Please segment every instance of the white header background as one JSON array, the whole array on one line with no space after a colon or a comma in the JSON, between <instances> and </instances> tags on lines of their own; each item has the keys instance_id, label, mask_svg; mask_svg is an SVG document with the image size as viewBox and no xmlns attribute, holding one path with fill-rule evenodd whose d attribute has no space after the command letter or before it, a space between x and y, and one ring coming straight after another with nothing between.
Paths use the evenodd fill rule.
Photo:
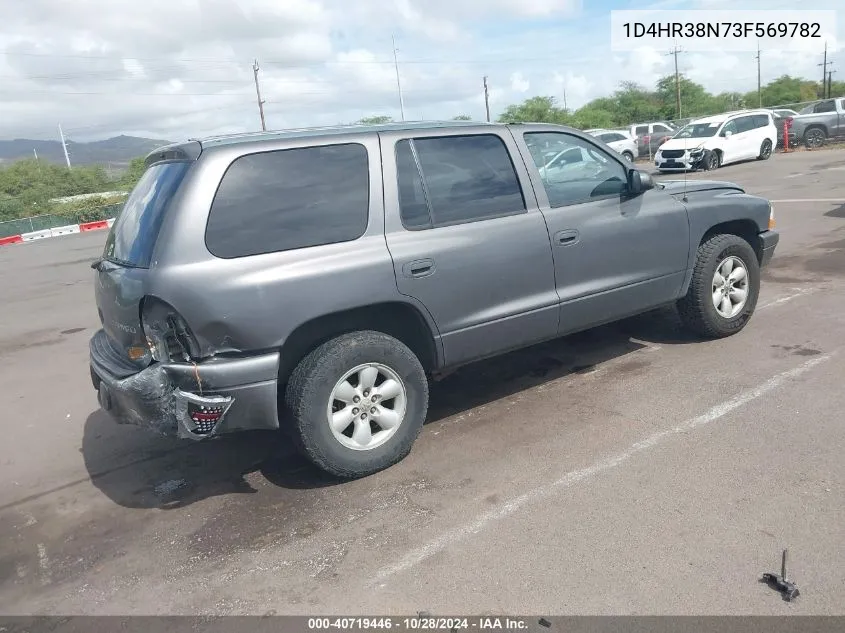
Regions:
<instances>
[{"instance_id":1,"label":"white header background","mask_svg":"<svg viewBox=\"0 0 845 633\"><path fill-rule=\"evenodd\" d=\"M755 11L731 10L627 10L611 12L611 47L613 51L633 51L643 47L672 49L675 45L686 51L756 51L759 44L759 49L814 53L822 53L826 42L829 52L834 52L839 48L836 36L836 10L759 10ZM682 25L682 37L663 36L655 37L647 34L642 37L633 37L636 24L659 27L671 27L674 22ZM686 37L688 24L696 25L718 25L720 37ZM788 37L756 37L755 30L758 24L766 31L771 24L777 29L782 23L788 27ZM812 35L816 30L815 24L819 24L818 37L801 37L801 24L808 24ZM746 22L749 26L748 36L735 37L736 24L741 24L744 30ZM799 25L794 37L791 37L795 22ZM729 23L731 26L728 35L723 35ZM630 25L628 33L625 27L626 23ZM641 33L642 28L638 26L636 30Z\"/></svg>"}]
</instances>

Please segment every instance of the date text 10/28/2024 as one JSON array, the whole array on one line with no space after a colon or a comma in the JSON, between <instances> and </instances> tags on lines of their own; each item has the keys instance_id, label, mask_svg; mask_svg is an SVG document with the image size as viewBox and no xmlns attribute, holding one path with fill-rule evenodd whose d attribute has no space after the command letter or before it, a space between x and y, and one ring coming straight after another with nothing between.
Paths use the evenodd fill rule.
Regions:
<instances>
[{"instance_id":1,"label":"date text 10/28/2024","mask_svg":"<svg viewBox=\"0 0 845 633\"><path fill-rule=\"evenodd\" d=\"M444 617L421 616L417 617L388 617L308 618L308 630L407 630L450 631L473 630L522 630L528 628L528 622L523 618L499 617Z\"/></svg>"}]
</instances>

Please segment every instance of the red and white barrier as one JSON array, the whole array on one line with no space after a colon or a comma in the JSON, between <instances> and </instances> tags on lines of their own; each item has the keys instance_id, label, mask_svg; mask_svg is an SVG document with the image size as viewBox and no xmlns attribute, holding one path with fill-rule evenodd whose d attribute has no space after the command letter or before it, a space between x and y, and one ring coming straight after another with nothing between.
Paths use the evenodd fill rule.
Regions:
<instances>
[{"instance_id":1,"label":"red and white barrier","mask_svg":"<svg viewBox=\"0 0 845 633\"><path fill-rule=\"evenodd\" d=\"M36 241L53 237L107 229L111 227L114 222L114 218L107 220L70 225L19 234L14 236L0 237L0 246Z\"/></svg>"},{"instance_id":2,"label":"red and white barrier","mask_svg":"<svg viewBox=\"0 0 845 633\"><path fill-rule=\"evenodd\" d=\"M21 234L22 240L25 242L37 240L52 237L50 229L46 229L42 230L34 231Z\"/></svg>"}]
</instances>

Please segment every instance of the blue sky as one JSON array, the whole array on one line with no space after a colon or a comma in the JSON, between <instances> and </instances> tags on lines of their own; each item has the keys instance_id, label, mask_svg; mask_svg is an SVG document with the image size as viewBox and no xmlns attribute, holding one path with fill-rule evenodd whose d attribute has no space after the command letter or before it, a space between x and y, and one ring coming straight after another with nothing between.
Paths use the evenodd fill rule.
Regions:
<instances>
[{"instance_id":1,"label":"blue sky","mask_svg":"<svg viewBox=\"0 0 845 633\"><path fill-rule=\"evenodd\" d=\"M482 76L488 75L494 115L510 104L535 95L553 95L573 109L613 91L623 79L650 85L673 69L665 50L645 49L627 53L610 51L610 10L645 8L791 9L797 3L780 0L583 0L246 0L236 3L225 0L75 0L29 0L0 22L0 109L0 137L54 138L59 122L75 140L88 140L120 133L145 135L175 140L189 136L256 129L258 120L251 64L257 57L270 128L350 122L371 114L400 117L391 39L395 35L407 118L449 118L460 113L483 118ZM680 55L681 71L713 91L749 91L757 85L754 53L711 52ZM815 55L764 51L762 70L764 83L784 73L820 77L821 50ZM802 8L835 9L842 1L821 0L802 3ZM834 44L830 57L845 64ZM838 33L844 34L842 11L838 17Z\"/></svg>"}]
</instances>

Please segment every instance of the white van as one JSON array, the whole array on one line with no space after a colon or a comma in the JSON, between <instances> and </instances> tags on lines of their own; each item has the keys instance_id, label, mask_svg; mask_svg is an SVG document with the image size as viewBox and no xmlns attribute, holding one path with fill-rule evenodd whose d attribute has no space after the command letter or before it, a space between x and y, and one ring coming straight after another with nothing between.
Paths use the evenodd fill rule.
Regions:
<instances>
[{"instance_id":1,"label":"white van","mask_svg":"<svg viewBox=\"0 0 845 633\"><path fill-rule=\"evenodd\" d=\"M659 171L677 171L701 168L714 169L726 164L753 159L765 160L770 157L777 140L777 129L770 110L749 110L711 116L695 120L686 125L660 147L655 156L655 165Z\"/></svg>"}]
</instances>

